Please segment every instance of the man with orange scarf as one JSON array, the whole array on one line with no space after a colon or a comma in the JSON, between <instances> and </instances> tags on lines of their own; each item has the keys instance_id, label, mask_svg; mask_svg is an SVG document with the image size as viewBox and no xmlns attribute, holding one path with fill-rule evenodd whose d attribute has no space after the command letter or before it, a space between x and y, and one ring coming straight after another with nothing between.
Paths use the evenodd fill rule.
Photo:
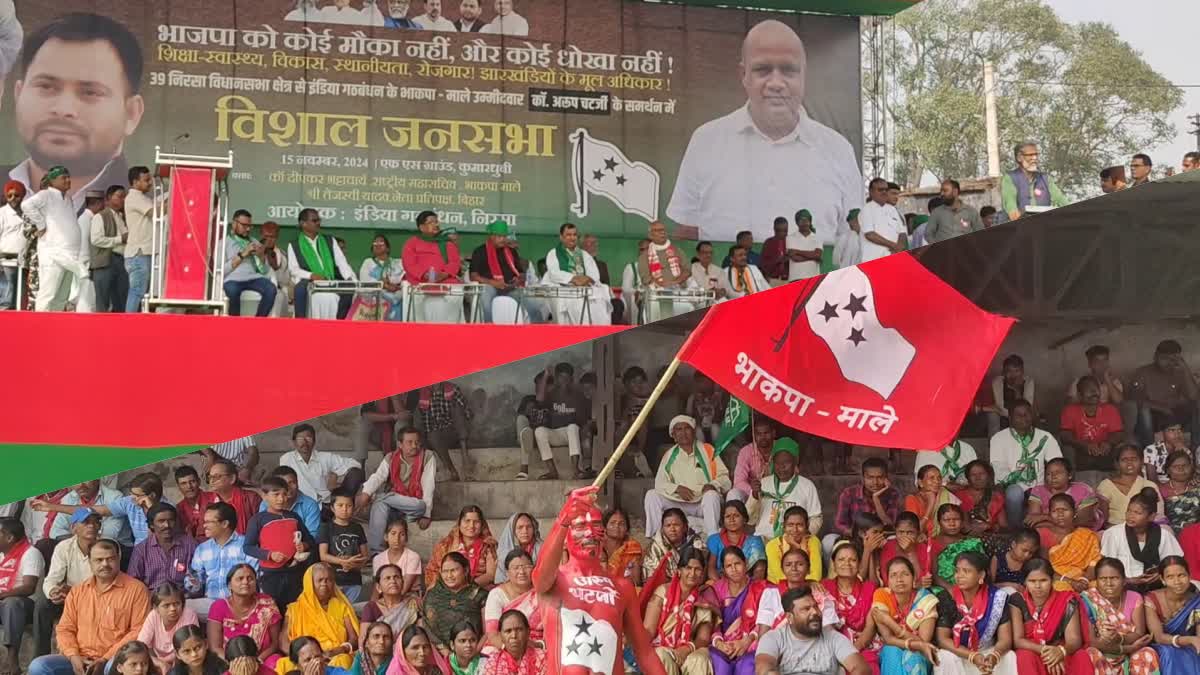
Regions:
<instances>
[{"instance_id":1,"label":"man with orange scarf","mask_svg":"<svg viewBox=\"0 0 1200 675\"><path fill-rule=\"evenodd\" d=\"M664 669L652 646L641 618L636 590L626 578L611 578L604 562L603 542L605 535L601 512L595 505L596 486L573 490L546 540L533 575L534 592L538 593L546 641L547 672L559 675L587 675L621 673L625 638L627 638L643 675L665 675ZM567 563L562 563L564 549L570 554Z\"/></svg>"},{"instance_id":2,"label":"man with orange scarf","mask_svg":"<svg viewBox=\"0 0 1200 675\"><path fill-rule=\"evenodd\" d=\"M527 262L521 260L515 242L509 238L509 226L504 220L496 220L486 227L487 238L484 244L476 248L472 254L470 266L470 280L482 285L481 298L484 320L490 324L493 320L493 302L497 296L513 297L532 324L545 322L545 316L540 305L517 291L525 286L525 271Z\"/></svg>"},{"instance_id":3,"label":"man with orange scarf","mask_svg":"<svg viewBox=\"0 0 1200 675\"><path fill-rule=\"evenodd\" d=\"M410 427L397 432L398 448L385 456L376 471L366 481L356 499L356 508L360 510L370 506L367 540L371 553L377 553L385 549L384 536L393 509L398 511L410 521L415 520L423 531L430 526L437 468L436 455L423 447L420 431Z\"/></svg>"}]
</instances>

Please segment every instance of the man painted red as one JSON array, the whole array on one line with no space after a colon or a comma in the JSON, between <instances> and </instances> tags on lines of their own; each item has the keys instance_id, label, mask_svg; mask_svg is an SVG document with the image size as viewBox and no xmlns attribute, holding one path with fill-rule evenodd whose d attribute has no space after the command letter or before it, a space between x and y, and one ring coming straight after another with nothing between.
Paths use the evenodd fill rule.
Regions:
<instances>
[{"instance_id":1,"label":"man painted red","mask_svg":"<svg viewBox=\"0 0 1200 675\"><path fill-rule=\"evenodd\" d=\"M604 562L603 547L605 532L601 513L595 505L596 486L573 490L546 540L534 571L534 587L539 594L546 642L547 672L564 675L623 675L623 636L627 636L643 675L665 675L664 669L653 649L642 623L635 589L627 579L611 577ZM561 565L564 547L569 554L569 560Z\"/></svg>"}]
</instances>

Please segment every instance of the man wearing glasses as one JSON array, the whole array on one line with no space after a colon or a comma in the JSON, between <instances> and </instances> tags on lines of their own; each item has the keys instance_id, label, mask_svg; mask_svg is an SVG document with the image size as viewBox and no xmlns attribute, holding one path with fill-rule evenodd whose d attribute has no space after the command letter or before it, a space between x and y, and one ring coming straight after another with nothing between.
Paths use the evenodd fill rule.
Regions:
<instances>
[{"instance_id":1,"label":"man wearing glasses","mask_svg":"<svg viewBox=\"0 0 1200 675\"><path fill-rule=\"evenodd\" d=\"M1002 207L1010 220L1017 220L1027 212L1042 211L1067 205L1068 199L1049 175L1040 171L1040 153L1037 143L1027 141L1017 146L1014 150L1017 167L1005 174L1001 181L1001 191Z\"/></svg>"},{"instance_id":2,"label":"man wearing glasses","mask_svg":"<svg viewBox=\"0 0 1200 675\"><path fill-rule=\"evenodd\" d=\"M212 463L207 476L210 490L216 494L218 501L229 505L234 509L236 516L236 522L234 528L238 534L245 534L248 521L259 509L261 498L257 493L245 489L237 485L237 467L226 459L220 459Z\"/></svg>"},{"instance_id":3,"label":"man wearing glasses","mask_svg":"<svg viewBox=\"0 0 1200 675\"><path fill-rule=\"evenodd\" d=\"M1153 164L1151 158L1147 155L1143 153L1137 153L1131 159L1130 166L1133 179L1132 187L1148 183L1151 181L1151 175Z\"/></svg>"}]
</instances>

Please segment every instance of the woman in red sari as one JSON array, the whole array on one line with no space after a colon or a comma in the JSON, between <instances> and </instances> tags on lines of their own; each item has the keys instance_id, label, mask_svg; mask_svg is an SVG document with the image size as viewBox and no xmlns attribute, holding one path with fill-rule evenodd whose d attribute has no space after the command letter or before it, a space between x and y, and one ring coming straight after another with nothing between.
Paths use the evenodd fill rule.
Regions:
<instances>
[{"instance_id":1,"label":"woman in red sari","mask_svg":"<svg viewBox=\"0 0 1200 675\"><path fill-rule=\"evenodd\" d=\"M1041 558L1035 558L1026 563L1024 570L1026 576L1024 592L1014 596L1011 605L1015 651L1017 655L1018 671L1024 675L1091 675L1095 672L1087 651L1086 634L1081 625L1083 609L1077 595L1073 592L1054 590L1054 572L1049 562Z\"/></svg>"},{"instance_id":2,"label":"woman in red sari","mask_svg":"<svg viewBox=\"0 0 1200 675\"><path fill-rule=\"evenodd\" d=\"M481 510L478 506L470 505L462 509L456 524L444 538L438 542L434 549L425 573L426 588L432 588L437 582L443 560L448 553L455 552L463 554L469 562L469 577L476 585L489 590L494 584L495 573L497 568L497 542L492 534Z\"/></svg>"},{"instance_id":3,"label":"woman in red sari","mask_svg":"<svg viewBox=\"0 0 1200 675\"><path fill-rule=\"evenodd\" d=\"M877 586L870 581L863 581L859 576L860 555L859 542L843 541L836 545L832 554L832 569L834 576L822 582L826 590L832 596L841 624L836 629L853 642L854 646L870 664L874 673L879 674L879 650L883 646L870 611Z\"/></svg>"}]
</instances>

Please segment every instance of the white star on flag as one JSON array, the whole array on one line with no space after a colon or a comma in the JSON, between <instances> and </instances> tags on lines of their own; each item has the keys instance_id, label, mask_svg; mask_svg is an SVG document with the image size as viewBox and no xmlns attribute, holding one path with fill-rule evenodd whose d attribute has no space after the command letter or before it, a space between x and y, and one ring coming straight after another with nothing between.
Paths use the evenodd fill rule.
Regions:
<instances>
[{"instance_id":1,"label":"white star on flag","mask_svg":"<svg viewBox=\"0 0 1200 675\"><path fill-rule=\"evenodd\" d=\"M807 302L805 309L810 329L830 347L844 378L872 389L886 400L896 389L916 354L915 347L896 330L882 325L877 315L870 279L856 266L830 272L820 283Z\"/></svg>"},{"instance_id":2,"label":"white star on flag","mask_svg":"<svg viewBox=\"0 0 1200 675\"><path fill-rule=\"evenodd\" d=\"M595 619L585 611L568 609L564 607L560 609L561 643L560 662L562 666L581 666L596 674L612 675L616 657L617 633L608 622Z\"/></svg>"},{"instance_id":3,"label":"white star on flag","mask_svg":"<svg viewBox=\"0 0 1200 675\"><path fill-rule=\"evenodd\" d=\"M614 144L593 138L586 129L579 128L569 136L572 143L572 182L575 192L575 200L570 207L575 216L584 217L590 212L589 196L594 194L606 197L625 213L640 215L654 222L658 217L660 176L654 168L643 162L633 162Z\"/></svg>"}]
</instances>

